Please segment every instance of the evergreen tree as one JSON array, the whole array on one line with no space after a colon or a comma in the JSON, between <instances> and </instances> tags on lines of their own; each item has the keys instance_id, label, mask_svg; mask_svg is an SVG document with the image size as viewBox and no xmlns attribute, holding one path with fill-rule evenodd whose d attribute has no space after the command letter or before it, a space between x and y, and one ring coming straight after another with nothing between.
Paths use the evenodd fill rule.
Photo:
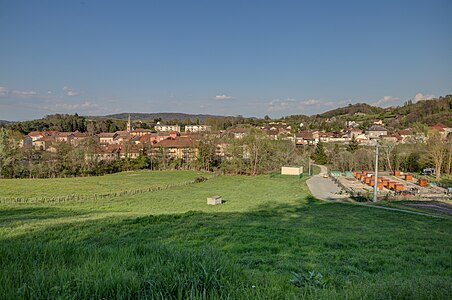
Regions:
<instances>
[{"instance_id":1,"label":"evergreen tree","mask_svg":"<svg viewBox=\"0 0 452 300\"><path fill-rule=\"evenodd\" d=\"M352 152L350 153L354 153L357 149L358 151L359 145L359 144L357 140L356 140L354 136L353 136L350 142L347 146L347 151Z\"/></svg>"},{"instance_id":2,"label":"evergreen tree","mask_svg":"<svg viewBox=\"0 0 452 300\"><path fill-rule=\"evenodd\" d=\"M316 163L320 164L324 164L328 163L328 158L325 152L325 150L322 142L319 142L316 146L316 147L313 154L312 153L311 157Z\"/></svg>"}]
</instances>

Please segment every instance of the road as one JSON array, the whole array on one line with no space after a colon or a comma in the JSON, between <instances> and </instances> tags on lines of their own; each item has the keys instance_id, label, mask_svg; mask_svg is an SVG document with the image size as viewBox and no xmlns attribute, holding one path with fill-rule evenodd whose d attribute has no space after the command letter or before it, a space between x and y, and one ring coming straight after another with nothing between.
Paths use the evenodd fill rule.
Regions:
<instances>
[{"instance_id":1,"label":"road","mask_svg":"<svg viewBox=\"0 0 452 300\"><path fill-rule=\"evenodd\" d=\"M341 195L335 194L342 190L329 178L323 178L324 175L328 174L327 167L320 165L317 166L321 168L320 174L312 176L311 178L306 181L307 184L311 192L316 198L324 200L340 200L346 198L346 195Z\"/></svg>"}]
</instances>

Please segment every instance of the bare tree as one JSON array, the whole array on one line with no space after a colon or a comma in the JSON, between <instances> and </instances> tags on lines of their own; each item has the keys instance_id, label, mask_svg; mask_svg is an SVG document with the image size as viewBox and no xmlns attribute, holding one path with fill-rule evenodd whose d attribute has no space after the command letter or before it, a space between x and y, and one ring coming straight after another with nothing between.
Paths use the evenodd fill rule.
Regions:
<instances>
[{"instance_id":1,"label":"bare tree","mask_svg":"<svg viewBox=\"0 0 452 300\"><path fill-rule=\"evenodd\" d=\"M436 173L436 180L440 180L441 176L441 172L446 154L447 150L446 149L446 145L441 136L439 132L434 131L429 134L427 145L427 156L430 162L434 164Z\"/></svg>"}]
</instances>

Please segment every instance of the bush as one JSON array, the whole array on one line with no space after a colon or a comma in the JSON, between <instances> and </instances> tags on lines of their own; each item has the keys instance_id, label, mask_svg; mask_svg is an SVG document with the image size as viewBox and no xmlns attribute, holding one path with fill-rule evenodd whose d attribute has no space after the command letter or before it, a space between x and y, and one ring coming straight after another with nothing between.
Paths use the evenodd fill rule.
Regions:
<instances>
[{"instance_id":1,"label":"bush","mask_svg":"<svg viewBox=\"0 0 452 300\"><path fill-rule=\"evenodd\" d=\"M200 183L205 181L208 180L206 177L200 176L198 177L196 177L194 182L196 183Z\"/></svg>"}]
</instances>

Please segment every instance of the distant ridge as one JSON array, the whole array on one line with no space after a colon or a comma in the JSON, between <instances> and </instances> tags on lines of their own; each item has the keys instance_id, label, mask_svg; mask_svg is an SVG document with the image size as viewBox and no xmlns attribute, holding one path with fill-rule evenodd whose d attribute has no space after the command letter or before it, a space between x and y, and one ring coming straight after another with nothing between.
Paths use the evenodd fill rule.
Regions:
<instances>
[{"instance_id":1,"label":"distant ridge","mask_svg":"<svg viewBox=\"0 0 452 300\"><path fill-rule=\"evenodd\" d=\"M10 124L15 123L15 122L3 120L0 120L0 125L5 124Z\"/></svg>"},{"instance_id":2,"label":"distant ridge","mask_svg":"<svg viewBox=\"0 0 452 300\"><path fill-rule=\"evenodd\" d=\"M189 120L193 122L198 121L203 122L210 118L218 119L219 118L226 118L229 116L225 116L202 114L197 114L175 113L130 113L131 120L148 120L161 119L162 121L183 120ZM129 113L121 113L117 114L108 115L101 117L87 117L90 118L107 118L121 120L127 120L129 116Z\"/></svg>"}]
</instances>

